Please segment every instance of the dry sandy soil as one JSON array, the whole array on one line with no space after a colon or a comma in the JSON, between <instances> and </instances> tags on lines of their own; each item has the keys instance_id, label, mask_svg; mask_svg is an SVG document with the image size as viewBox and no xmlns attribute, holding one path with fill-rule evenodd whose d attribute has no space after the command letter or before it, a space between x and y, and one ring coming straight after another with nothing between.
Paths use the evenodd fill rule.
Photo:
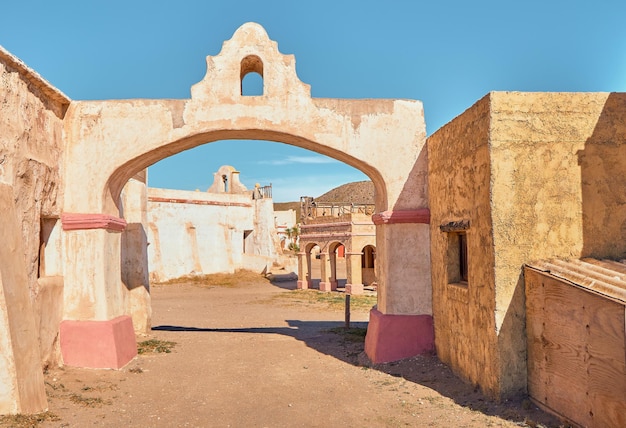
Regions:
<instances>
[{"instance_id":1,"label":"dry sandy soil","mask_svg":"<svg viewBox=\"0 0 626 428\"><path fill-rule=\"evenodd\" d=\"M50 411L39 417L43 422L13 418L0 420L0 426L80 427L95 426L120 427L467 427L560 426L559 421L539 411L528 401L494 404L457 378L433 356L418 357L400 362L371 367L363 366L362 337L372 300L362 302L353 297L352 334L343 332L344 310L341 305L332 307L318 300L327 298L329 293L293 290L295 282L271 283L261 277L241 280L233 286L200 286L192 284L161 285L152 287L153 331L149 337L138 337L139 343L148 339L176 342L170 353L148 352L140 355L121 370L54 369L45 374ZM343 294L332 292L341 303Z\"/></svg>"}]
</instances>

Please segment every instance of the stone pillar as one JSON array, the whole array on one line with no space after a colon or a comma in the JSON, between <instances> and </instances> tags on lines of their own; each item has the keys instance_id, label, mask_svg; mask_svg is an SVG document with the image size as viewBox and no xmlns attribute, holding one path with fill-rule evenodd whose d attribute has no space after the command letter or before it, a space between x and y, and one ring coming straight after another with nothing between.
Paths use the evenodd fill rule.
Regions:
<instances>
[{"instance_id":1,"label":"stone pillar","mask_svg":"<svg viewBox=\"0 0 626 428\"><path fill-rule=\"evenodd\" d=\"M126 222L122 219L104 214L73 214L63 213L62 218L64 241L64 299L63 320L60 327L60 343L63 360L66 365L89 368L120 368L127 364L137 353L135 334L131 316L125 314L125 288L121 279L120 253L121 247L121 232L126 228Z\"/></svg>"},{"instance_id":2,"label":"stone pillar","mask_svg":"<svg viewBox=\"0 0 626 428\"><path fill-rule=\"evenodd\" d=\"M298 274L297 289L308 289L310 285L310 274L309 265L310 256L305 252L297 252L298 260Z\"/></svg>"},{"instance_id":3,"label":"stone pillar","mask_svg":"<svg viewBox=\"0 0 626 428\"><path fill-rule=\"evenodd\" d=\"M362 252L353 253L351 252L346 252L345 255L346 259L347 281L345 292L347 294L356 295L363 294L362 271Z\"/></svg>"},{"instance_id":4,"label":"stone pillar","mask_svg":"<svg viewBox=\"0 0 626 428\"><path fill-rule=\"evenodd\" d=\"M329 254L330 258L330 278L331 286L332 290L336 290L338 285L337 274L337 255L336 251Z\"/></svg>"},{"instance_id":5,"label":"stone pillar","mask_svg":"<svg viewBox=\"0 0 626 428\"><path fill-rule=\"evenodd\" d=\"M376 269L378 281L378 304L370 313L370 321L365 343L365 352L373 362L378 363L393 361L414 356L420 354L434 352L434 332L432 314L432 294L430 264L430 244L429 209L407 211L390 211L374 215L373 220L376 225L377 241L377 256Z\"/></svg>"},{"instance_id":6,"label":"stone pillar","mask_svg":"<svg viewBox=\"0 0 626 428\"><path fill-rule=\"evenodd\" d=\"M335 287L333 287L333 283L331 263L330 256L328 252L321 252L320 255L320 264L321 278L319 288L320 291L326 291L328 292L336 290L336 281L335 283Z\"/></svg>"},{"instance_id":7,"label":"stone pillar","mask_svg":"<svg viewBox=\"0 0 626 428\"><path fill-rule=\"evenodd\" d=\"M151 306L148 265L147 214L147 198L146 177L147 171L144 170L137 174L127 182L122 192L123 209L124 217L128 224L121 235L122 242L121 255L122 264L121 269L122 280L128 291L126 313L130 313L136 333L141 334L148 334L151 329Z\"/></svg>"}]
</instances>

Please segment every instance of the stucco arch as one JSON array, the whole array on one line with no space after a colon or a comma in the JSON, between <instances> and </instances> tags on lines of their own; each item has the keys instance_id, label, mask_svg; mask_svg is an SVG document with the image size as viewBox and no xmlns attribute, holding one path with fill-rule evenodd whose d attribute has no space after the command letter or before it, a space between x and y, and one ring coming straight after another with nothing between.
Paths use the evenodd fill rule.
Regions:
<instances>
[{"instance_id":1,"label":"stucco arch","mask_svg":"<svg viewBox=\"0 0 626 428\"><path fill-rule=\"evenodd\" d=\"M259 24L248 23L239 28L231 40L225 42L219 55L207 57L207 73L204 79L191 88L191 99L173 100L76 101L71 103L66 118L66 165L98 165L98 168L67 168L64 209L69 212L101 212L116 216L117 197L126 180L142 169L168 156L212 141L232 139L260 139L290 144L326 155L359 169L373 180L377 195L378 211L410 209L419 206L427 206L426 171L426 157L422 150L425 140L422 103L412 100L348 100L311 98L309 86L297 79L294 56L281 54ZM242 61L249 57L257 57L264 63L263 74L265 91L263 96L241 96ZM97 195L96 189L104 189L105 195ZM84 188L91 189L85 196Z\"/></svg>"},{"instance_id":2,"label":"stucco arch","mask_svg":"<svg viewBox=\"0 0 626 428\"><path fill-rule=\"evenodd\" d=\"M305 245L307 246L304 247L304 251L309 254L310 254L313 249L315 246L319 246L316 242L312 242Z\"/></svg>"},{"instance_id":3,"label":"stucco arch","mask_svg":"<svg viewBox=\"0 0 626 428\"><path fill-rule=\"evenodd\" d=\"M342 241L333 241L329 243L328 247L328 251L331 252L336 252L336 251L339 246L344 245Z\"/></svg>"},{"instance_id":4,"label":"stucco arch","mask_svg":"<svg viewBox=\"0 0 626 428\"><path fill-rule=\"evenodd\" d=\"M136 100L72 101L64 118L64 189L62 221L64 232L64 321L61 327L61 346L65 361L78 365L90 365L72 358L86 347L72 348L62 337L94 337L94 326L103 324L110 337L98 339L113 353L114 363L97 363L106 367L117 366L133 356L132 323L126 310L125 293L120 277L120 233L126 226L119 205L121 190L131 177L155 162L190 148L220 140L239 139L265 140L297 146L334 158L358 169L372 179L376 190L376 208L377 276L379 280L378 315L372 320L389 319L384 330L374 329L368 340L378 344L377 336L387 336L385 329L394 328L396 315L417 317L414 326L432 338L428 210L427 161L422 103L418 101L369 99L355 100L311 98L309 86L297 79L294 56L281 54L260 25L248 22L240 27L217 55L207 57L207 72L203 80L191 87L191 98L178 100ZM264 92L262 96L242 96L241 79L246 72L257 71L262 63ZM309 280L307 272L299 272L300 284Z\"/></svg>"},{"instance_id":5,"label":"stucco arch","mask_svg":"<svg viewBox=\"0 0 626 428\"><path fill-rule=\"evenodd\" d=\"M387 194L385 181L380 171L363 159L359 159L319 142L310 141L300 136L277 131L259 129L237 130L220 129L206 131L186 137L162 145L128 160L114 170L103 186L101 197L104 202L104 212L113 215L119 215L119 197L124 186L129 179L156 162L186 150L217 141L242 139L251 140L261 140L287 144L310 150L333 158L360 170L371 179L376 190L376 200L377 210L384 211L387 205Z\"/></svg>"}]
</instances>

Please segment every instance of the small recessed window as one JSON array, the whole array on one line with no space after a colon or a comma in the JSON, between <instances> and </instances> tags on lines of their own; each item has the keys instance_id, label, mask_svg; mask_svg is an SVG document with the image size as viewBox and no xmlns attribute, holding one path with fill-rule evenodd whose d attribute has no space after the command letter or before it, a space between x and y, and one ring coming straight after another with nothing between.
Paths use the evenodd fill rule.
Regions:
<instances>
[{"instance_id":1,"label":"small recessed window","mask_svg":"<svg viewBox=\"0 0 626 428\"><path fill-rule=\"evenodd\" d=\"M244 230L243 233L243 253L246 254L252 254L253 252L253 230Z\"/></svg>"},{"instance_id":2,"label":"small recessed window","mask_svg":"<svg viewBox=\"0 0 626 428\"><path fill-rule=\"evenodd\" d=\"M468 246L468 238L467 231L469 228L469 221L462 221L458 222L452 222L439 227L445 234L447 241L447 252L446 256L447 268L447 282L450 284L456 284L467 285L469 279Z\"/></svg>"},{"instance_id":3,"label":"small recessed window","mask_svg":"<svg viewBox=\"0 0 626 428\"><path fill-rule=\"evenodd\" d=\"M467 240L467 236L465 232L460 232L462 233L458 233L459 249L458 256L459 254L459 274L461 281L468 282L468 261Z\"/></svg>"},{"instance_id":4,"label":"small recessed window","mask_svg":"<svg viewBox=\"0 0 626 428\"><path fill-rule=\"evenodd\" d=\"M264 77L263 64L261 58L255 55L249 55L241 61L240 77L241 81L241 96L261 96L265 94L263 75Z\"/></svg>"}]
</instances>

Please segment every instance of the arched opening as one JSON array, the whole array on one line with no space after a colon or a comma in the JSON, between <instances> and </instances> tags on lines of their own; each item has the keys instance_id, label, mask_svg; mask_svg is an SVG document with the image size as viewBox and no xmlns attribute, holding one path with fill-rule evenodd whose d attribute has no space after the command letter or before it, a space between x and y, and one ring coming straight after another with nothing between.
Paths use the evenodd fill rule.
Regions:
<instances>
[{"instance_id":1,"label":"arched opening","mask_svg":"<svg viewBox=\"0 0 626 428\"><path fill-rule=\"evenodd\" d=\"M345 247L343 243L339 242L334 242L329 245L329 250L331 271L331 275L334 289L341 288L345 288L347 280L345 253Z\"/></svg>"},{"instance_id":2,"label":"arched opening","mask_svg":"<svg viewBox=\"0 0 626 428\"><path fill-rule=\"evenodd\" d=\"M207 168L210 159L216 158L214 150L227 149L229 159L236 159L237 167L243 170L254 163L261 164L266 170L286 172L292 171L299 174L297 179L286 179L281 183L303 189L315 184L325 187L312 195L323 193L349 180L338 178L337 172L344 167L359 174L353 181L365 178L373 179L377 204L386 201L385 185L379 172L363 161L355 159L345 153L293 135L250 130L209 132L192 136L158 147L123 164L109 178L107 189L109 196L104 200L117 201L120 216L128 218L128 204L120 204L119 198L113 197L124 179L128 180L134 171L141 171L135 178L147 167L163 163L166 170L174 166L179 174L165 173L174 179L173 184L159 184L158 187L180 188L175 179L193 174L192 164L196 164L206 182L186 188L194 194L185 200L194 199L210 186L210 172L220 168ZM181 233L169 233L177 239L188 238L172 245L182 250L169 257L165 254L149 254L168 243L163 238L166 234L156 223L144 228L138 220L129 221L128 232L133 231L141 240L129 236L122 239L124 247L135 242L147 242L149 249L141 254L147 259L158 260L162 263L178 260L178 266L192 266L185 272L173 272L172 277L205 272L203 262L208 256L202 256L203 248L217 236L226 236L226 240L232 242L232 247L240 249L241 254L222 252L209 258L236 265L246 258L252 259L256 256L252 240L257 239L254 227L239 229L235 227L207 234L191 220L180 227ZM307 284L306 288L321 289L322 281L331 285L323 287L331 291L347 282L347 274L338 273L336 251L342 246L337 242L328 254L327 240L305 248L306 271L297 278ZM151 263L146 263L146 270L129 276L126 272L134 263L127 263L131 251L126 251L121 258L122 278L147 278L141 287L139 281L125 283L130 295L129 303L135 308L145 308L139 311L133 309L133 321L136 326L144 326L149 329L151 312L149 282L153 279ZM218 180L222 192L229 197L239 173L229 169L226 182L221 171ZM268 181L257 175L247 176L243 181L250 190L253 186L252 182L260 182L266 185ZM272 179L275 198L280 198L281 181ZM144 187L151 188L152 176L159 176L149 172L150 181L144 177ZM325 281L322 277L321 252L325 252L324 269ZM303 175L304 167L313 167L310 176ZM234 137L254 137L263 139L239 140ZM288 150L282 158L275 149ZM320 173L324 167L334 173ZM312 193L308 190L300 192L298 196ZM222 159L215 162L231 163ZM135 320L135 314L143 320ZM332 269L329 265L332 258Z\"/></svg>"},{"instance_id":3,"label":"arched opening","mask_svg":"<svg viewBox=\"0 0 626 428\"><path fill-rule=\"evenodd\" d=\"M120 197L124 187L133 176L159 161L184 151L221 140L266 140L314 151L360 170L372 180L375 188L375 224L369 225L384 242L379 260L384 261L386 269L380 269L386 297L379 299L378 309L381 316L400 314L423 314L429 318L432 304L428 298L402 299L407 288L385 282L399 277L397 270L408 270L402 277L430 272L425 259L410 267L392 263L408 246L403 227L394 224L421 223L416 233L428 245L427 209L413 209L427 206L423 111L421 103L404 100L344 100L312 98L309 85L300 81L296 75L294 57L280 54L260 26L250 23L225 44L219 56L207 57L207 73L204 79L191 87L191 99L76 102L68 118L65 163L73 167L66 169L62 220L65 231L72 231L76 246L65 251L64 282L64 318L68 321L66 329L86 331L85 337L95 339L90 333L96 326L120 324L125 332L133 328L126 309L127 295L120 283L119 255L122 239L118 233L124 231L128 212ZM264 77L266 90L262 97L244 98L237 92L244 77L253 71ZM118 367L119 361L112 352L123 352L125 357L132 356L132 334L118 340L115 335L107 333L111 351L102 367ZM353 286L355 290L362 286L360 278L360 252L349 244L350 272L355 273ZM201 245L202 239L192 224L185 229L194 244ZM379 156L381 147L392 139L395 148L385 156ZM80 349L64 347L64 355L82 357ZM334 238L354 235L349 229L338 234L333 232ZM328 242L309 233L309 241ZM429 286L428 275L423 275L423 288ZM241 59L242 52L259 54ZM93 170L83 166L96 164L100 167ZM262 70L264 60L272 66ZM347 227L353 222L343 221L341 227ZM93 296L98 296L98 305L93 305ZM302 260L308 254L298 253Z\"/></svg>"},{"instance_id":4,"label":"arched opening","mask_svg":"<svg viewBox=\"0 0 626 428\"><path fill-rule=\"evenodd\" d=\"M367 180L371 178L354 166L310 149L268 140L240 140L221 140L198 146L164 158L150 165L148 171L148 185L152 187L199 191L204 192L211 186L214 179L212 174L224 165L231 165L241 172L241 182L249 189L253 189L257 183L264 185L272 184L272 197L276 203L298 202L301 196L308 195L316 197L344 183Z\"/></svg>"},{"instance_id":5,"label":"arched opening","mask_svg":"<svg viewBox=\"0 0 626 428\"><path fill-rule=\"evenodd\" d=\"M241 83L241 96L260 96L265 95L263 75L263 63L259 56L255 55L249 55L241 61L240 77Z\"/></svg>"},{"instance_id":6,"label":"arched opening","mask_svg":"<svg viewBox=\"0 0 626 428\"><path fill-rule=\"evenodd\" d=\"M149 205L158 209L161 215L152 214L152 207L148 211L150 219L147 234L152 242L149 248L149 262L150 278L155 281L168 280L185 274L217 272L219 265L226 271L248 266L247 262L255 255L267 255L266 251L258 253L259 245L254 243L263 240L255 230L262 224L274 228L276 215L288 214L280 209L293 210L294 220L284 226L289 229L299 229L299 220L295 219L298 208L293 206L302 194L320 195L347 182L360 181L367 177L361 172L338 161L301 148L269 141L253 140L223 140L199 146L164 159L150 167L147 182ZM247 220L234 223L240 214L223 214L227 211L243 211L236 205L259 205L263 201L255 202L255 194L242 200L237 188L244 188L243 193L257 192L284 204L287 208L274 207L271 223ZM183 217L193 212L199 213L187 220L197 226L196 251L213 255L197 256L186 252L189 246L180 239L189 233L181 222ZM317 283L321 281L319 251L314 254L312 265ZM168 242L160 237L175 237L178 250L167 256ZM211 211L207 204L232 204L220 212ZM209 201L207 193L224 193L218 201ZM292 270L297 273L297 252L283 253L295 259ZM345 259L340 259L338 265L342 268L340 278L345 279ZM208 223L218 223L229 230L218 230ZM171 226L172 220L177 215L181 216L175 229ZM280 247L280 231L276 229L276 246ZM169 260L176 263L176 269L166 269ZM343 244L332 251L341 251L340 257L344 257ZM179 196L165 189L183 190ZM215 241L210 249L204 248L207 241ZM215 248L221 245L226 249L218 252ZM232 162L235 166L219 165ZM200 210L211 214L199 214ZM243 255L237 253L243 247ZM333 252L333 264L336 256Z\"/></svg>"},{"instance_id":7,"label":"arched opening","mask_svg":"<svg viewBox=\"0 0 626 428\"><path fill-rule=\"evenodd\" d=\"M231 163L223 159L223 152L227 152L226 159L236 159L242 170L257 163L270 172L280 171L285 176L283 181L271 177L275 199L281 197L281 187L289 186L304 190L291 199L296 200L303 194L320 194L348 181L358 181L368 177L358 170L342 162L294 145L261 140L221 140L199 145L191 150L185 150L151 165L148 178L144 177L144 184L149 192L153 187L178 189L186 187L190 195L180 198L185 202L190 202L206 192L211 185L211 171L217 171L219 177L213 177L219 185L219 191L229 197L234 185L239 182L239 172L230 167L216 167L220 162ZM211 259L212 266L220 265L235 266L243 266L243 259L256 257L253 240L258 239L253 226L231 226L223 230L207 232L206 225L199 225L192 219L182 222L177 229L164 227L157 222L150 223L144 230L138 220L129 219L128 231L145 238L141 240L123 236L124 249L131 242L149 242L146 258L150 260L145 275L157 282L186 275L210 273L205 260ZM321 275L320 244L306 247L307 279L308 288L320 289ZM344 258L339 261L340 269L337 273L337 250L343 248L343 244L335 243L327 259L332 258L332 287L343 286L346 281ZM240 249L241 255L233 251L220 251L210 256L205 248L208 242L214 242L210 250L215 250L220 240L225 240L227 247ZM243 183L250 189L259 182L267 184L266 176L244 174ZM133 250L127 249L122 256L122 276L127 279L131 276L125 273L133 263L127 263ZM133 295L149 302L149 296L142 296L138 291L138 281L124 282ZM181 185L179 178L190 175L200 176L202 180L192 185ZM120 205L120 213L128 219L128 202ZM162 249L169 245L178 249L170 254ZM176 237L177 241L169 243L166 236ZM164 266L169 263L177 266L169 270ZM152 170L162 168L164 172L153 174ZM323 168L332 170L333 174L322 173ZM311 184L318 185L317 189L311 193ZM350 172L346 176L339 173L342 169ZM159 175L167 177L170 182L159 179ZM109 184L114 183L116 177L114 173ZM153 177L157 179L158 185L152 185ZM306 167L311 167L309 175L305 173ZM287 176L293 173L298 174L296 178ZM170 205L175 198L167 198ZM145 154L146 159L155 154ZM172 175L172 168L178 172ZM138 272L133 277L141 277ZM149 290L147 280L145 290ZM331 269L325 269L330 275Z\"/></svg>"},{"instance_id":8,"label":"arched opening","mask_svg":"<svg viewBox=\"0 0 626 428\"><path fill-rule=\"evenodd\" d=\"M255 72L250 72L243 77L241 84L241 96L260 96L264 95L264 84L263 77L259 74Z\"/></svg>"},{"instance_id":9,"label":"arched opening","mask_svg":"<svg viewBox=\"0 0 626 428\"><path fill-rule=\"evenodd\" d=\"M314 288L319 289L320 277L320 265L319 260L320 248L317 243L310 243L305 246L306 261L308 276L307 280L308 284L308 288Z\"/></svg>"},{"instance_id":10,"label":"arched opening","mask_svg":"<svg viewBox=\"0 0 626 428\"><path fill-rule=\"evenodd\" d=\"M362 250L361 262L362 272L362 280L364 285L370 286L376 282L375 269L375 262L376 256L375 247L372 245L366 245Z\"/></svg>"},{"instance_id":11,"label":"arched opening","mask_svg":"<svg viewBox=\"0 0 626 428\"><path fill-rule=\"evenodd\" d=\"M180 177L188 175L190 170L186 162L193 158L200 159L189 150L198 147L208 147L218 143L233 148L239 146L237 158L266 149L261 146L265 143L281 143L299 152L293 154L288 152L286 159L268 160L268 167L276 167L298 169L307 164L319 167L320 163L336 162L333 166L334 171L346 165L357 170L373 182L375 190L376 211L384 211L387 207L387 194L385 182L379 171L365 160L356 158L344 152L293 134L266 131L255 129L245 130L219 130L192 135L159 146L140 154L121 165L110 175L103 190L104 211L111 214L116 213L123 215L120 210L119 199L122 189L130 178L160 161L178 165L181 169ZM328 158L324 160L312 159L306 156L301 156L303 149ZM327 174L308 177L310 183L335 177ZM179 154L183 156L173 156Z\"/></svg>"}]
</instances>

